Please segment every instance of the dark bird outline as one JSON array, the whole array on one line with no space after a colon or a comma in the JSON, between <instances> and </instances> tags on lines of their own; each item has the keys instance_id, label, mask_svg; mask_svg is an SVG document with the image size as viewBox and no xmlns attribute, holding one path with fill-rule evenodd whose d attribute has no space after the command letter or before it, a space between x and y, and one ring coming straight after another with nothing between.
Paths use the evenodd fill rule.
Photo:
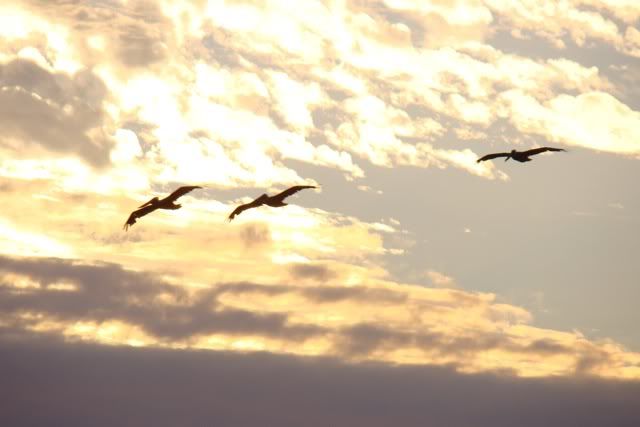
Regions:
<instances>
[{"instance_id":1,"label":"dark bird outline","mask_svg":"<svg viewBox=\"0 0 640 427\"><path fill-rule=\"evenodd\" d=\"M163 199L159 199L158 197L154 197L147 202L141 205L134 211L129 216L123 227L125 231L136 223L136 220L158 209L176 210L182 207L182 205L174 203L177 199L195 189L201 189L201 186L181 186Z\"/></svg>"},{"instance_id":2,"label":"dark bird outline","mask_svg":"<svg viewBox=\"0 0 640 427\"><path fill-rule=\"evenodd\" d=\"M506 157L505 162L511 158L519 162L526 162L531 161L530 156L550 151L551 152L566 152L565 149L550 147L541 147L523 151L511 150L511 152L494 153L485 155L477 160L477 163L488 160L494 159L500 157Z\"/></svg>"},{"instance_id":3,"label":"dark bird outline","mask_svg":"<svg viewBox=\"0 0 640 427\"><path fill-rule=\"evenodd\" d=\"M317 188L316 186L306 185L300 185L291 187L273 196L268 196L267 194L263 194L251 202L236 207L233 212L229 215L228 220L230 222L238 215L247 210L261 206L266 205L273 207L282 207L287 205L284 201L284 199L304 189L313 188Z\"/></svg>"}]
</instances>

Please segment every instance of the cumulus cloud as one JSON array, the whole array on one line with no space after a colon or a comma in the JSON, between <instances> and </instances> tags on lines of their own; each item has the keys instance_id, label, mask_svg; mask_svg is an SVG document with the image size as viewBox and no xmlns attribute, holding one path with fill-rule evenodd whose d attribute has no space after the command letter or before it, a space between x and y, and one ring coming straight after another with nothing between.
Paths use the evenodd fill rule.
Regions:
<instances>
[{"instance_id":1,"label":"cumulus cloud","mask_svg":"<svg viewBox=\"0 0 640 427\"><path fill-rule=\"evenodd\" d=\"M586 147L596 150L638 156L640 152L640 133L640 113L631 109L609 94L601 92L588 92L577 96L560 95L543 104L516 90L502 94L508 110L510 119L520 131L541 134L548 140L565 144Z\"/></svg>"},{"instance_id":2,"label":"cumulus cloud","mask_svg":"<svg viewBox=\"0 0 640 427\"><path fill-rule=\"evenodd\" d=\"M38 102L60 131L36 136L38 126L22 128L19 138L31 138L63 151L77 151L95 163L106 162L117 131L134 122L146 126L142 154L137 156L138 169L153 171L159 182L194 181L225 187L302 183L299 171L284 162L291 159L341 171L351 178L364 178L363 161L379 166L456 167L481 177L507 179L490 164L475 164L476 149L451 147L450 134L464 141L472 128L475 135L495 136L485 131L504 116L503 95L515 90L546 104L556 97L611 91L612 86L597 70L563 58L536 60L500 52L486 43L486 35L506 19L521 30L533 22L557 22L535 17L549 8L505 7L497 1L472 1L440 4L391 1L333 3L308 2L305 14L290 9L285 3L274 2L267 6L251 3L227 4L132 1L122 5L56 4L55 15L50 7L31 1L7 10L8 16L25 24L21 31L5 30L7 59L20 53L10 46L20 44L22 55L48 65L56 73L93 76L104 85L101 96L110 100L103 108L114 123L107 129L98 128L104 112L97 117L82 113L85 103L94 107L99 100L64 107L67 115L50 110L55 99L29 100L35 109ZM611 22L598 13L621 15L609 2L582 2L556 12L575 18L581 26L600 21L590 27L602 39ZM524 131L525 112L510 109L516 129ZM634 50L634 27L626 29L626 46ZM43 88L48 76L33 76ZM593 34L578 26L574 33L589 36ZM626 18L637 8L625 3ZM12 89L3 96L28 96ZM575 14L570 9L583 6L591 9ZM86 98L86 85L64 96L71 97L80 89ZM608 144L612 151L627 153L615 144ZM52 30L44 35L37 27L46 25ZM565 118L559 126L572 127L570 118ZM73 127L79 128L73 138L65 138ZM445 41L446 46L434 45L433 40Z\"/></svg>"},{"instance_id":3,"label":"cumulus cloud","mask_svg":"<svg viewBox=\"0 0 640 427\"><path fill-rule=\"evenodd\" d=\"M0 66L0 102L4 107L0 113L0 123L4 130L2 139L4 143L13 146L20 146L24 143L35 143L54 152L77 154L95 166L103 166L109 162L110 143L101 126L104 119L103 104L107 90L102 80L90 71L85 70L70 76L61 72L50 72L29 59L17 59Z\"/></svg>"},{"instance_id":4,"label":"cumulus cloud","mask_svg":"<svg viewBox=\"0 0 640 427\"><path fill-rule=\"evenodd\" d=\"M625 54L638 57L638 52L633 43L633 25L640 13L640 7L636 2L608 0L572 0L568 2L560 3L553 1L535 1L531 0L516 2L511 2L503 0L487 0L483 2L497 15L511 26L511 33L517 37L526 37L527 32L545 39L559 48L565 48L564 38L567 38L579 46L595 41L605 43ZM623 25L619 25L616 21L622 21Z\"/></svg>"}]
</instances>

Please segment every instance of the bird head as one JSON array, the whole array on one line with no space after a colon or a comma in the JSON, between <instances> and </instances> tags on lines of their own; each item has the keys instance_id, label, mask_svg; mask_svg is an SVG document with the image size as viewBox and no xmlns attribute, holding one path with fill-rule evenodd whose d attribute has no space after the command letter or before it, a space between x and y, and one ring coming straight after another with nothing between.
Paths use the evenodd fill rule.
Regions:
<instances>
[{"instance_id":1,"label":"bird head","mask_svg":"<svg viewBox=\"0 0 640 427\"><path fill-rule=\"evenodd\" d=\"M516 152L516 150L514 149L512 149L509 155L505 158L505 162L509 160Z\"/></svg>"}]
</instances>

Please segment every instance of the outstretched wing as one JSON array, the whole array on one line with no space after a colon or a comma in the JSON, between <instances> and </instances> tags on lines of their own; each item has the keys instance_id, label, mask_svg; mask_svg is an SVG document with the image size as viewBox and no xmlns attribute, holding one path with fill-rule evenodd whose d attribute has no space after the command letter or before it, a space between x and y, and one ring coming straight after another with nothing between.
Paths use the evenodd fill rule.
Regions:
<instances>
[{"instance_id":1,"label":"outstretched wing","mask_svg":"<svg viewBox=\"0 0 640 427\"><path fill-rule=\"evenodd\" d=\"M135 224L137 219L150 213L157 209L157 207L152 205L148 205L144 207L136 210L131 213L123 227L125 231L131 226Z\"/></svg>"},{"instance_id":2,"label":"outstretched wing","mask_svg":"<svg viewBox=\"0 0 640 427\"><path fill-rule=\"evenodd\" d=\"M566 151L565 149L549 147L539 147L541 148L537 148L529 150L522 152L527 156L529 156L538 154L549 151L554 152L562 152Z\"/></svg>"},{"instance_id":3,"label":"outstretched wing","mask_svg":"<svg viewBox=\"0 0 640 427\"><path fill-rule=\"evenodd\" d=\"M477 160L477 163L484 161L489 160L500 157L507 157L511 154L509 153L492 153L494 154L489 154L482 157Z\"/></svg>"},{"instance_id":4,"label":"outstretched wing","mask_svg":"<svg viewBox=\"0 0 640 427\"><path fill-rule=\"evenodd\" d=\"M199 189L203 187L199 186L182 186L173 192L168 196L164 199L170 202L175 202L178 198L191 191L195 189Z\"/></svg>"},{"instance_id":5,"label":"outstretched wing","mask_svg":"<svg viewBox=\"0 0 640 427\"><path fill-rule=\"evenodd\" d=\"M244 204L239 206L235 208L233 212L229 215L228 220L231 221L238 215L248 209L255 207L251 204L253 203L247 203L249 204Z\"/></svg>"},{"instance_id":6,"label":"outstretched wing","mask_svg":"<svg viewBox=\"0 0 640 427\"><path fill-rule=\"evenodd\" d=\"M274 196L272 196L272 198L277 199L283 200L283 199L292 195L304 189L312 188L316 188L315 186L303 185L299 186L294 186Z\"/></svg>"},{"instance_id":7,"label":"outstretched wing","mask_svg":"<svg viewBox=\"0 0 640 427\"><path fill-rule=\"evenodd\" d=\"M261 206L268 197L266 194L263 194L256 199L246 204L241 205L235 208L233 212L229 215L228 220L231 221L238 215L246 210L260 206Z\"/></svg>"}]
</instances>

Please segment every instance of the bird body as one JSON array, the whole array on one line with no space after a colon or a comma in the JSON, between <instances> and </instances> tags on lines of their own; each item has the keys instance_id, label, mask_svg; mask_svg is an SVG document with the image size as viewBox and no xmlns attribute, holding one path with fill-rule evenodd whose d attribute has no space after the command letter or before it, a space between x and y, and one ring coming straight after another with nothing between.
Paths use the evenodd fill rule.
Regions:
<instances>
[{"instance_id":1,"label":"bird body","mask_svg":"<svg viewBox=\"0 0 640 427\"><path fill-rule=\"evenodd\" d=\"M159 209L174 210L179 209L183 206L174 202L183 195L195 189L203 188L200 186L184 186L179 188L166 197L162 199L155 197L142 205L141 205L134 211L130 215L123 227L125 231L136 223L137 219Z\"/></svg>"},{"instance_id":2,"label":"bird body","mask_svg":"<svg viewBox=\"0 0 640 427\"><path fill-rule=\"evenodd\" d=\"M531 161L530 156L538 154L549 151L554 152L562 152L567 151L559 148L547 147L542 147L523 151L511 150L511 152L495 153L486 155L482 157L477 160L478 163L484 161L489 160L500 157L505 157L505 162L511 158L516 161L521 162L526 162Z\"/></svg>"},{"instance_id":3,"label":"bird body","mask_svg":"<svg viewBox=\"0 0 640 427\"><path fill-rule=\"evenodd\" d=\"M231 221L238 215L246 210L264 205L275 207L282 207L287 205L284 201L285 198L294 194L301 190L309 188L317 188L314 186L303 185L299 186L294 186L273 196L268 196L267 194L263 194L251 202L239 206L229 215L228 220Z\"/></svg>"}]
</instances>

